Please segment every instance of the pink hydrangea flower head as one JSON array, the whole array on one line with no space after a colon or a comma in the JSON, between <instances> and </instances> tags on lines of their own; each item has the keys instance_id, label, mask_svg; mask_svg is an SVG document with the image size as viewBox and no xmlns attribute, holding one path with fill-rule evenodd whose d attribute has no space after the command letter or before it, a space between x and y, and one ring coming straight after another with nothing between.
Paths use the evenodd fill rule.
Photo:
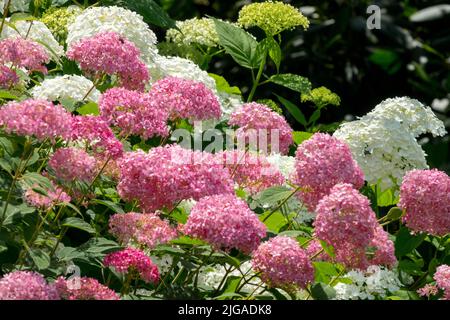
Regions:
<instances>
[{"instance_id":1,"label":"pink hydrangea flower head","mask_svg":"<svg viewBox=\"0 0 450 320\"><path fill-rule=\"evenodd\" d=\"M116 237L119 241L121 243L125 245L136 245L148 249L153 249L159 244L164 244L177 237L177 232L166 220L162 220L158 215L151 213L137 213L132 212L124 214L116 214L111 217L109 223L109 227L110 233Z\"/></svg>"},{"instance_id":2,"label":"pink hydrangea flower head","mask_svg":"<svg viewBox=\"0 0 450 320\"><path fill-rule=\"evenodd\" d=\"M296 156L294 183L305 189L298 193L299 198L306 204L309 210L313 211L321 198L328 194L331 188L338 183L347 183L351 184L358 189L362 187L364 183L364 177L361 170L353 158L349 147L343 142L327 134L319 133L315 133L310 139L303 142L297 149Z\"/></svg>"},{"instance_id":3,"label":"pink hydrangea flower head","mask_svg":"<svg viewBox=\"0 0 450 320\"><path fill-rule=\"evenodd\" d=\"M138 273L143 280L148 283L157 283L159 280L159 272L157 267L147 255L143 251L131 248L127 248L121 251L111 253L105 256L104 261L104 265L108 267L113 267L118 273L128 274L129 272Z\"/></svg>"},{"instance_id":4,"label":"pink hydrangea flower head","mask_svg":"<svg viewBox=\"0 0 450 320\"><path fill-rule=\"evenodd\" d=\"M312 240L308 245L306 248L306 252L309 258L313 260L314 261L331 261L330 256L325 252L324 251L320 241L316 240Z\"/></svg>"},{"instance_id":5,"label":"pink hydrangea flower head","mask_svg":"<svg viewBox=\"0 0 450 320\"><path fill-rule=\"evenodd\" d=\"M7 133L14 133L21 136L33 136L42 141L48 139L54 142L56 137L61 137L65 138L69 136L72 116L61 105L54 105L50 102L43 100L37 100L30 99L20 102L11 102L0 108L0 127L3 127Z\"/></svg>"},{"instance_id":6,"label":"pink hydrangea flower head","mask_svg":"<svg viewBox=\"0 0 450 320\"><path fill-rule=\"evenodd\" d=\"M35 191L31 188L27 189L24 195L25 201L30 205L42 209L46 210L50 208L59 203L70 203L71 197L66 193L59 187L53 184L52 185L52 189L44 190L47 192L47 196L46 196Z\"/></svg>"},{"instance_id":7,"label":"pink hydrangea flower head","mask_svg":"<svg viewBox=\"0 0 450 320\"><path fill-rule=\"evenodd\" d=\"M47 74L47 70L44 65L50 61L50 58L43 47L35 42L19 37L17 38L8 38L0 41L0 63L5 64L11 64L11 66L19 68L24 68L31 72L32 71L39 71Z\"/></svg>"},{"instance_id":8,"label":"pink hydrangea flower head","mask_svg":"<svg viewBox=\"0 0 450 320\"><path fill-rule=\"evenodd\" d=\"M266 226L260 221L255 213L249 209L248 205L242 200L233 195L229 195L221 194L202 198L195 204L183 229L184 233L192 237L201 239L206 241L217 249L229 250L235 248L249 254L259 245L261 239L266 235Z\"/></svg>"},{"instance_id":9,"label":"pink hydrangea flower head","mask_svg":"<svg viewBox=\"0 0 450 320\"><path fill-rule=\"evenodd\" d=\"M392 268L397 264L397 259L395 255L395 247L393 241L389 239L388 234L382 227L378 225L374 231L374 237L368 247L372 247L376 250L373 255L369 260L369 265L383 265L387 267Z\"/></svg>"},{"instance_id":10,"label":"pink hydrangea flower head","mask_svg":"<svg viewBox=\"0 0 450 320\"><path fill-rule=\"evenodd\" d=\"M281 236L277 236L261 244L253 254L252 263L253 269L257 272L261 272L260 278L272 287L279 287L289 291L299 288L305 288L307 284L313 282L314 278L314 269L306 251L300 247L297 241L289 237Z\"/></svg>"},{"instance_id":11,"label":"pink hydrangea flower head","mask_svg":"<svg viewBox=\"0 0 450 320\"><path fill-rule=\"evenodd\" d=\"M200 82L174 77L167 77L154 83L149 94L149 99L157 105L159 109L164 109L168 111L170 119L174 120L179 118L188 119L192 121L198 120L219 119L221 115L221 108L218 99L210 89Z\"/></svg>"},{"instance_id":12,"label":"pink hydrangea flower head","mask_svg":"<svg viewBox=\"0 0 450 320\"><path fill-rule=\"evenodd\" d=\"M146 139L156 136L166 137L169 133L167 124L168 116L168 112L164 109L157 106L149 97L150 96L136 91L132 91L122 88L114 88L107 91L100 97L99 104L102 117L112 125L119 127L124 135L138 135Z\"/></svg>"},{"instance_id":13,"label":"pink hydrangea flower head","mask_svg":"<svg viewBox=\"0 0 450 320\"><path fill-rule=\"evenodd\" d=\"M350 249L361 248L365 249L369 244L374 236L374 230L378 225L376 216L370 206L369 200L361 194L350 184L338 184L331 189L329 196L322 198L316 208L317 216L313 224L315 228L315 236L319 239L333 246L336 251L340 249L346 250Z\"/></svg>"},{"instance_id":14,"label":"pink hydrangea flower head","mask_svg":"<svg viewBox=\"0 0 450 320\"><path fill-rule=\"evenodd\" d=\"M442 265L438 267L437 268L434 277L434 279L436 282L437 287L444 291L444 295L443 299L448 300L450 300L450 266L448 265Z\"/></svg>"},{"instance_id":15,"label":"pink hydrangea flower head","mask_svg":"<svg viewBox=\"0 0 450 320\"><path fill-rule=\"evenodd\" d=\"M93 278L83 277L78 277L67 280L63 277L59 277L54 284L62 300L120 300L120 297L114 291L98 282L99 281Z\"/></svg>"},{"instance_id":16,"label":"pink hydrangea flower head","mask_svg":"<svg viewBox=\"0 0 450 320\"><path fill-rule=\"evenodd\" d=\"M93 179L96 173L96 162L95 158L86 153L84 150L76 148L59 148L51 157L48 164L55 174L58 179L67 182L71 182L78 180L90 183Z\"/></svg>"},{"instance_id":17,"label":"pink hydrangea flower head","mask_svg":"<svg viewBox=\"0 0 450 320\"><path fill-rule=\"evenodd\" d=\"M422 288L418 289L417 292L420 296L427 297L429 297L438 294L438 290L437 286L429 284L427 284Z\"/></svg>"},{"instance_id":18,"label":"pink hydrangea flower head","mask_svg":"<svg viewBox=\"0 0 450 320\"><path fill-rule=\"evenodd\" d=\"M140 51L134 44L118 34L114 32L105 32L99 33L91 37L85 38L73 44L69 49L67 53L68 58L79 63L80 67L87 75L95 78L99 78L105 74L118 76L120 86L132 90L136 90L143 91L150 78L146 65L140 59Z\"/></svg>"},{"instance_id":19,"label":"pink hydrangea flower head","mask_svg":"<svg viewBox=\"0 0 450 320\"><path fill-rule=\"evenodd\" d=\"M400 191L400 200L398 206L407 212L403 217L403 221L407 227L416 232L425 232L437 236L443 236L450 233L450 177L445 173L436 169L429 170L413 170L407 173L403 179Z\"/></svg>"},{"instance_id":20,"label":"pink hydrangea flower head","mask_svg":"<svg viewBox=\"0 0 450 320\"><path fill-rule=\"evenodd\" d=\"M245 104L237 110L233 112L228 123L230 125L239 127L236 133L238 140L244 142L252 147L256 147L261 151L279 152L283 154L287 154L290 146L293 144L292 129L287 122L284 117L275 112L267 106L253 102Z\"/></svg>"},{"instance_id":21,"label":"pink hydrangea flower head","mask_svg":"<svg viewBox=\"0 0 450 320\"><path fill-rule=\"evenodd\" d=\"M19 82L19 78L16 72L8 67L0 65L0 89L9 89L11 88Z\"/></svg>"},{"instance_id":22,"label":"pink hydrangea flower head","mask_svg":"<svg viewBox=\"0 0 450 320\"><path fill-rule=\"evenodd\" d=\"M242 188L251 194L255 194L270 187L275 186L283 185L285 181L284 177L280 171L268 161L264 155L260 154L254 154L238 150L231 151L225 151L217 154L220 161L223 161L225 165L229 170L234 181Z\"/></svg>"},{"instance_id":23,"label":"pink hydrangea flower head","mask_svg":"<svg viewBox=\"0 0 450 320\"><path fill-rule=\"evenodd\" d=\"M3 276L0 280L0 300L59 300L59 296L54 286L48 284L41 274L28 271L14 271Z\"/></svg>"},{"instance_id":24,"label":"pink hydrangea flower head","mask_svg":"<svg viewBox=\"0 0 450 320\"><path fill-rule=\"evenodd\" d=\"M139 204L143 210L149 212L164 208L171 208L181 200L190 199L198 200L204 196L227 193L234 194L233 183L229 171L216 161L214 155L206 153L184 149L178 145L168 145L168 146L152 148L148 153L141 151L127 153L119 164L121 173L118 186L119 195L126 201L138 200Z\"/></svg>"},{"instance_id":25,"label":"pink hydrangea flower head","mask_svg":"<svg viewBox=\"0 0 450 320\"><path fill-rule=\"evenodd\" d=\"M98 156L102 155L105 158L117 159L123 156L123 145L117 138L105 120L98 116L77 116L73 118L71 129L71 140L83 140L90 143L94 153Z\"/></svg>"}]
</instances>

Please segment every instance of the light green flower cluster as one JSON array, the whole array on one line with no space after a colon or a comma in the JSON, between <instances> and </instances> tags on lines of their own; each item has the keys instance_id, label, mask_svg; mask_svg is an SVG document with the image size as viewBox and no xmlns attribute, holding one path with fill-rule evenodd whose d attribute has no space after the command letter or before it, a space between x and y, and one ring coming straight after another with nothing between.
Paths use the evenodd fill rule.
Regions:
<instances>
[{"instance_id":1,"label":"light green flower cluster","mask_svg":"<svg viewBox=\"0 0 450 320\"><path fill-rule=\"evenodd\" d=\"M60 43L64 43L67 37L67 26L75 20L76 16L82 12L80 8L76 6L72 6L68 7L63 7L59 8L53 7L49 8L43 15L40 20L47 26L55 37Z\"/></svg>"},{"instance_id":2,"label":"light green flower cluster","mask_svg":"<svg viewBox=\"0 0 450 320\"><path fill-rule=\"evenodd\" d=\"M213 20L209 18L195 18L182 21L177 21L176 24L179 30L173 28L168 30L166 36L166 40L179 44L189 45L193 44L197 44L208 47L215 47L219 46L219 38L215 28L215 25Z\"/></svg>"},{"instance_id":3,"label":"light green flower cluster","mask_svg":"<svg viewBox=\"0 0 450 320\"><path fill-rule=\"evenodd\" d=\"M301 97L301 101L304 102L308 101L313 102L319 109L328 105L332 105L339 106L340 104L340 97L336 94L331 91L327 88L322 86L323 87L319 87L312 90L307 94L302 94Z\"/></svg>"},{"instance_id":4,"label":"light green flower cluster","mask_svg":"<svg viewBox=\"0 0 450 320\"><path fill-rule=\"evenodd\" d=\"M267 1L269 2L254 3L244 6L239 13L238 24L245 28L258 27L265 31L268 36L274 36L286 30L291 30L297 27L301 26L306 30L309 26L309 20L297 9L291 5L281 2L277 2Z\"/></svg>"},{"instance_id":5,"label":"light green flower cluster","mask_svg":"<svg viewBox=\"0 0 450 320\"><path fill-rule=\"evenodd\" d=\"M279 114L282 114L283 112L282 110L273 100L269 99L260 99L255 102L262 104L263 104L267 106L273 110L275 112Z\"/></svg>"}]
</instances>

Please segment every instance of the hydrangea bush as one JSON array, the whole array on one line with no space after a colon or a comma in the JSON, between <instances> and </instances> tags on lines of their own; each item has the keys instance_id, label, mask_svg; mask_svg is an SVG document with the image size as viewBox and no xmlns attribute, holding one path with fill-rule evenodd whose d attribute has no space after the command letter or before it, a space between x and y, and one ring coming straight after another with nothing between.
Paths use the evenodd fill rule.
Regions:
<instances>
[{"instance_id":1,"label":"hydrangea bush","mask_svg":"<svg viewBox=\"0 0 450 320\"><path fill-rule=\"evenodd\" d=\"M193 17L185 21L173 21L159 6L141 13L131 0L118 7L101 0L97 6L57 6L45 1L0 1L0 276L0 300L234 299L239 300L270 299L390 299L450 299L450 178L447 173L429 167L421 136L446 136L445 126L429 107L410 97L380 97L381 101L370 113L353 121L342 123L334 133L320 132L318 122L327 109L342 104L338 94L319 84L312 84L305 75L279 72L283 57L281 45L283 32L307 32L312 23L299 9L277 0L244 5L233 22L207 17ZM208 66L218 57L227 55L253 76L247 91L227 82L227 75L208 74ZM289 97L273 92L273 99L258 99L262 88L269 83L291 93ZM187 48L199 53L200 59L190 60L176 55ZM309 104L315 110L308 119L299 104ZM167 31L159 40L152 29L155 25Z\"/></svg>"}]
</instances>

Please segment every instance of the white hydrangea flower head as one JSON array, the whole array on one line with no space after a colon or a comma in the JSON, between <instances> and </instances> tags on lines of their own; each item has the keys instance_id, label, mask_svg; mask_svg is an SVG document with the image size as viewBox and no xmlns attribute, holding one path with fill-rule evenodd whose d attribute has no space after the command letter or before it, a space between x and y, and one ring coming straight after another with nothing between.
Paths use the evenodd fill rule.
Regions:
<instances>
[{"instance_id":1,"label":"white hydrangea flower head","mask_svg":"<svg viewBox=\"0 0 450 320\"><path fill-rule=\"evenodd\" d=\"M427 169L426 154L406 125L395 120L387 119L382 119L366 118L342 124L340 128L334 133L335 137L347 143L351 150L354 158L363 171L365 176L366 181L370 184L379 184L382 190L385 190L400 184L404 175L409 171L413 169Z\"/></svg>"},{"instance_id":2,"label":"white hydrangea flower head","mask_svg":"<svg viewBox=\"0 0 450 320\"><path fill-rule=\"evenodd\" d=\"M227 121L229 120L232 113L238 109L240 109L244 103L241 96L240 95L232 94L226 92L220 91L221 92L217 92L217 96L222 108L222 112L221 121Z\"/></svg>"},{"instance_id":3,"label":"white hydrangea flower head","mask_svg":"<svg viewBox=\"0 0 450 320\"><path fill-rule=\"evenodd\" d=\"M431 108L426 106L419 101L408 97L398 97L394 98L390 98L385 100L379 104L362 119L369 117L388 119L394 119L406 125L414 136L417 137L422 134L426 133L430 133L434 136L444 136L446 133L445 127L443 122L437 118Z\"/></svg>"},{"instance_id":4,"label":"white hydrangea flower head","mask_svg":"<svg viewBox=\"0 0 450 320\"><path fill-rule=\"evenodd\" d=\"M82 101L83 99L97 103L101 94L95 87L93 90L93 82L85 77L77 75L64 75L53 78L44 80L40 86L35 87L30 91L34 99L44 99L50 101L60 101L66 99L72 99L76 101Z\"/></svg>"},{"instance_id":5,"label":"white hydrangea flower head","mask_svg":"<svg viewBox=\"0 0 450 320\"><path fill-rule=\"evenodd\" d=\"M60 57L64 55L64 48L60 45L46 25L43 22L35 20L30 21L22 20L14 22L15 29L5 25L0 38L10 38L21 37L29 39L34 41L42 45L51 57L55 56Z\"/></svg>"},{"instance_id":6,"label":"white hydrangea flower head","mask_svg":"<svg viewBox=\"0 0 450 320\"><path fill-rule=\"evenodd\" d=\"M366 271L352 270L342 277L348 279L353 283L345 283L341 282L335 285L334 288L336 292L335 300L372 300L378 298L385 298L389 295L397 291L403 286L399 279L397 270L390 270L384 267L376 266L370 266Z\"/></svg>"},{"instance_id":7,"label":"white hydrangea flower head","mask_svg":"<svg viewBox=\"0 0 450 320\"><path fill-rule=\"evenodd\" d=\"M217 47L219 44L219 37L217 33L215 28L215 24L213 20L209 18L194 18L182 21L177 21L176 25L179 30L173 28L168 30L166 34L166 40L169 42L173 42L179 44L183 44L187 45L196 44L208 47Z\"/></svg>"},{"instance_id":8,"label":"white hydrangea flower head","mask_svg":"<svg viewBox=\"0 0 450 320\"><path fill-rule=\"evenodd\" d=\"M290 180L290 179L292 175L295 171L295 157L288 156L282 155L278 153L274 153L267 156L267 160L279 170L285 178L286 180Z\"/></svg>"},{"instance_id":9,"label":"white hydrangea flower head","mask_svg":"<svg viewBox=\"0 0 450 320\"><path fill-rule=\"evenodd\" d=\"M10 4L8 12L12 13L17 12L28 12L29 8L30 0L12 0ZM8 0L0 0L0 12L3 13L6 6L8 2Z\"/></svg>"},{"instance_id":10,"label":"white hydrangea flower head","mask_svg":"<svg viewBox=\"0 0 450 320\"><path fill-rule=\"evenodd\" d=\"M67 40L68 48L72 44L84 38L90 37L102 32L116 32L135 44L140 50L142 60L149 65L153 62L157 54L157 49L156 47L157 39L155 34L144 21L142 16L130 10L115 6L107 7L92 7L85 10L81 14L76 17L75 21L68 26L68 33Z\"/></svg>"}]
</instances>

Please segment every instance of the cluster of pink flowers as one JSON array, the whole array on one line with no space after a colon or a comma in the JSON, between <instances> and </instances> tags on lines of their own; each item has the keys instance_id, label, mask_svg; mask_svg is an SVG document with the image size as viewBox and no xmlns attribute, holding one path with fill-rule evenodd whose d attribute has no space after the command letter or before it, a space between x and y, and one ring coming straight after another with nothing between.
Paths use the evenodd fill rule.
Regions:
<instances>
[{"instance_id":1,"label":"cluster of pink flowers","mask_svg":"<svg viewBox=\"0 0 450 320\"><path fill-rule=\"evenodd\" d=\"M131 134L138 135L146 139L156 136L167 136L169 132L167 124L168 117L168 113L165 109L161 108L150 98L148 94L143 94L136 91L132 91L122 88L113 88L102 94L99 103L102 117L112 125L122 129L122 134L127 135Z\"/></svg>"},{"instance_id":2,"label":"cluster of pink flowers","mask_svg":"<svg viewBox=\"0 0 450 320\"><path fill-rule=\"evenodd\" d=\"M35 191L31 188L27 189L24 195L25 201L30 205L42 209L46 210L59 203L68 203L71 201L71 197L66 193L58 186L52 185L53 189L44 190L47 192L47 196L46 196Z\"/></svg>"},{"instance_id":3,"label":"cluster of pink flowers","mask_svg":"<svg viewBox=\"0 0 450 320\"><path fill-rule=\"evenodd\" d=\"M47 68L43 65L50 61L50 58L42 46L30 40L28 40L18 37L20 38L8 38L0 41L0 63L5 64L9 63L11 66L19 68L24 68L31 72L32 71L39 71L47 74Z\"/></svg>"},{"instance_id":4,"label":"cluster of pink flowers","mask_svg":"<svg viewBox=\"0 0 450 320\"><path fill-rule=\"evenodd\" d=\"M88 75L97 79L101 78L104 74L115 75L119 78L119 85L127 89L143 91L150 78L146 65L140 59L140 51L134 44L118 34L113 32L107 32L103 33L99 33L91 37L85 38L74 44L70 47L67 53L67 57L72 60L76 61L80 64L80 68Z\"/></svg>"},{"instance_id":5,"label":"cluster of pink flowers","mask_svg":"<svg viewBox=\"0 0 450 320\"><path fill-rule=\"evenodd\" d=\"M374 236L369 246L375 249L375 251L371 257L368 257L368 265L383 265L387 267L392 268L397 264L397 259L395 255L395 247L393 241L389 239L389 234L379 225L377 225L374 231Z\"/></svg>"},{"instance_id":6,"label":"cluster of pink flowers","mask_svg":"<svg viewBox=\"0 0 450 320\"><path fill-rule=\"evenodd\" d=\"M262 280L271 286L283 288L289 291L298 288L305 288L307 284L313 282L314 278L314 269L306 251L300 247L297 241L289 237L281 236L277 236L262 244L254 251L252 261L253 269L257 272L261 272L260 276Z\"/></svg>"},{"instance_id":7,"label":"cluster of pink flowers","mask_svg":"<svg viewBox=\"0 0 450 320\"><path fill-rule=\"evenodd\" d=\"M198 120L219 119L221 115L221 107L217 98L211 90L202 83L175 77L167 77L154 83L149 93L149 97L160 108L168 111L170 119L175 120L179 118L188 119L192 121Z\"/></svg>"},{"instance_id":8,"label":"cluster of pink flowers","mask_svg":"<svg viewBox=\"0 0 450 320\"><path fill-rule=\"evenodd\" d=\"M347 183L351 184L358 189L364 185L364 176L362 171L354 159L348 146L339 140L327 134L317 133L301 144L297 149L296 156L294 182L303 188L298 194L299 198L306 204L309 210L313 211L321 198L327 195L332 187L339 183Z\"/></svg>"},{"instance_id":9,"label":"cluster of pink flowers","mask_svg":"<svg viewBox=\"0 0 450 320\"><path fill-rule=\"evenodd\" d=\"M438 289L436 285L428 284L427 284L422 288L418 289L417 292L420 296L423 296L430 297L430 296L438 294Z\"/></svg>"},{"instance_id":10,"label":"cluster of pink flowers","mask_svg":"<svg viewBox=\"0 0 450 320\"><path fill-rule=\"evenodd\" d=\"M75 116L72 121L71 130L71 140L84 140L90 142L94 153L98 156L102 155L104 158L119 159L123 154L123 145L117 138L105 120L98 116Z\"/></svg>"},{"instance_id":11,"label":"cluster of pink flowers","mask_svg":"<svg viewBox=\"0 0 450 320\"><path fill-rule=\"evenodd\" d=\"M310 242L306 248L306 252L309 258L313 260L314 261L331 261L331 257L325 252L324 251L320 241L319 241L315 239Z\"/></svg>"},{"instance_id":12,"label":"cluster of pink flowers","mask_svg":"<svg viewBox=\"0 0 450 320\"><path fill-rule=\"evenodd\" d=\"M3 89L9 89L18 83L19 79L19 78L15 71L6 66L4 66L0 65L0 88Z\"/></svg>"},{"instance_id":13,"label":"cluster of pink flowers","mask_svg":"<svg viewBox=\"0 0 450 320\"><path fill-rule=\"evenodd\" d=\"M222 161L229 170L234 181L242 188L251 194L255 194L272 186L282 185L285 181L284 177L280 171L268 161L264 155L251 153L238 150L232 151L225 151L217 154L219 161Z\"/></svg>"},{"instance_id":14,"label":"cluster of pink flowers","mask_svg":"<svg viewBox=\"0 0 450 320\"><path fill-rule=\"evenodd\" d=\"M190 199L198 200L204 196L227 193L233 194L233 182L227 169L221 163L215 163L215 155L184 149L178 145L171 145L152 149L147 153L140 151L127 153L120 163L121 176L117 188L120 196L127 201L138 200L141 207L144 211L151 212L164 207L170 208L181 200Z\"/></svg>"},{"instance_id":15,"label":"cluster of pink flowers","mask_svg":"<svg viewBox=\"0 0 450 320\"><path fill-rule=\"evenodd\" d=\"M42 275L34 272L26 271L16 271L5 275L0 280L0 300L59 300L59 296L57 290L53 285L49 285L43 277Z\"/></svg>"},{"instance_id":16,"label":"cluster of pink flowers","mask_svg":"<svg viewBox=\"0 0 450 320\"><path fill-rule=\"evenodd\" d=\"M109 221L109 227L110 233L118 239L120 243L127 245L133 244L135 245L144 246L149 249L152 249L159 244L164 244L177 237L177 231L166 221L161 219L158 215L151 213L137 213L131 212L124 214L116 214L111 217Z\"/></svg>"},{"instance_id":17,"label":"cluster of pink flowers","mask_svg":"<svg viewBox=\"0 0 450 320\"><path fill-rule=\"evenodd\" d=\"M151 260L143 251L131 248L126 248L126 249L106 255L103 262L106 267L113 267L117 272L125 274L133 273L137 273L145 282L150 283L155 283L159 281L159 272L157 267Z\"/></svg>"},{"instance_id":18,"label":"cluster of pink flowers","mask_svg":"<svg viewBox=\"0 0 450 320\"><path fill-rule=\"evenodd\" d=\"M82 277L74 278L67 280L63 277L59 277L54 284L57 291L59 295L62 300L120 300L120 297L116 293L116 292L98 282L96 279L86 277Z\"/></svg>"},{"instance_id":19,"label":"cluster of pink flowers","mask_svg":"<svg viewBox=\"0 0 450 320\"><path fill-rule=\"evenodd\" d=\"M446 300L450 300L450 266L448 265L442 265L438 267L437 268L434 277L434 279L436 282L437 287L444 291L444 297L442 297Z\"/></svg>"},{"instance_id":20,"label":"cluster of pink flowers","mask_svg":"<svg viewBox=\"0 0 450 320\"><path fill-rule=\"evenodd\" d=\"M88 183L92 181L96 173L96 162L95 158L86 153L84 150L75 148L60 148L52 155L48 163L49 167L51 168L58 179L68 182L72 182L78 180Z\"/></svg>"},{"instance_id":21,"label":"cluster of pink flowers","mask_svg":"<svg viewBox=\"0 0 450 320\"><path fill-rule=\"evenodd\" d=\"M58 137L66 138L70 135L71 114L66 111L61 105L54 105L50 102L43 100L37 100L29 99L21 102L11 102L0 108L0 127L4 126L6 132L24 136L33 136L42 141L46 139L53 141Z\"/></svg>"},{"instance_id":22,"label":"cluster of pink flowers","mask_svg":"<svg viewBox=\"0 0 450 320\"><path fill-rule=\"evenodd\" d=\"M193 207L186 223L183 228L184 234L207 241L217 249L229 250L235 248L245 253L249 253L256 249L260 242L261 238L265 237L266 233L266 227L258 218L254 212L250 210L246 202L238 198L234 195L215 195L202 198Z\"/></svg>"},{"instance_id":23,"label":"cluster of pink flowers","mask_svg":"<svg viewBox=\"0 0 450 320\"><path fill-rule=\"evenodd\" d=\"M253 102L251 103L246 103L232 114L229 121L229 125L238 126L239 128L236 133L238 140L246 143L253 144L257 143L258 150L264 151L279 152L283 154L287 154L290 146L293 142L292 129L287 122L284 117L273 111L268 107L264 105Z\"/></svg>"},{"instance_id":24,"label":"cluster of pink flowers","mask_svg":"<svg viewBox=\"0 0 450 320\"><path fill-rule=\"evenodd\" d=\"M416 232L426 232L433 235L440 236L444 236L450 232L450 178L446 173L433 168L432 170L413 170L409 172L404 176L400 192L400 200L398 206L406 211L403 220L407 227Z\"/></svg>"},{"instance_id":25,"label":"cluster of pink flowers","mask_svg":"<svg viewBox=\"0 0 450 320\"><path fill-rule=\"evenodd\" d=\"M378 247L377 253L373 259L373 263L382 262L391 266L392 259L396 259L393 255L393 247L391 244L381 243L390 241L380 228L375 215L370 206L369 200L353 188L352 184L338 184L331 189L329 196L322 198L316 208L317 216L314 222L315 232L315 236L333 247L335 251L336 261L344 264L349 267L365 269L369 264L366 255L366 249L371 246Z\"/></svg>"}]
</instances>

